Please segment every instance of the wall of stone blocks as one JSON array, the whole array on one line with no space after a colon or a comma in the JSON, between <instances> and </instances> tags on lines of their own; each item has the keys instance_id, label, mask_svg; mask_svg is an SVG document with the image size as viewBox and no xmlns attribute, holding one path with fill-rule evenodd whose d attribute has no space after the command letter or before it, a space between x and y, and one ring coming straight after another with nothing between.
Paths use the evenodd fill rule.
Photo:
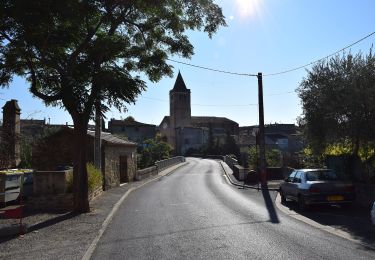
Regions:
<instances>
[{"instance_id":1,"label":"wall of stone blocks","mask_svg":"<svg viewBox=\"0 0 375 260\"><path fill-rule=\"evenodd\" d=\"M120 156L127 156L127 163L128 167L127 171L128 179L129 181L133 181L135 177L137 169L136 156L136 147L134 146L105 145L105 150L104 172L105 180L105 189L107 189L121 185L120 184Z\"/></svg>"},{"instance_id":2,"label":"wall of stone blocks","mask_svg":"<svg viewBox=\"0 0 375 260\"><path fill-rule=\"evenodd\" d=\"M157 166L152 166L147 168L139 170L138 170L136 175L135 180L139 181L150 177L158 174L158 170Z\"/></svg>"},{"instance_id":3,"label":"wall of stone blocks","mask_svg":"<svg viewBox=\"0 0 375 260\"><path fill-rule=\"evenodd\" d=\"M73 194L71 193L68 193L64 194L51 194L39 196L35 196L29 197L25 206L29 209L36 210L51 211L58 210L69 211L73 209Z\"/></svg>"},{"instance_id":4,"label":"wall of stone blocks","mask_svg":"<svg viewBox=\"0 0 375 260\"><path fill-rule=\"evenodd\" d=\"M66 177L69 171L73 171L72 170L69 170L65 171L35 171L33 174L33 190L34 196L39 196L49 194L62 194L66 192L67 188Z\"/></svg>"}]
</instances>

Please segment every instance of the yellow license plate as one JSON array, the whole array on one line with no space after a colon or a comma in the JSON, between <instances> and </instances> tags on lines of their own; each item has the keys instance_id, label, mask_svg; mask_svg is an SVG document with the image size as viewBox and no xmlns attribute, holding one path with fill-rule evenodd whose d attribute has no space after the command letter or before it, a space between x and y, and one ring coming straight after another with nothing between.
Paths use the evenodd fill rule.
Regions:
<instances>
[{"instance_id":1,"label":"yellow license plate","mask_svg":"<svg viewBox=\"0 0 375 260\"><path fill-rule=\"evenodd\" d=\"M339 195L336 195L332 196L328 196L327 199L329 201L341 201L345 198L344 197Z\"/></svg>"}]
</instances>

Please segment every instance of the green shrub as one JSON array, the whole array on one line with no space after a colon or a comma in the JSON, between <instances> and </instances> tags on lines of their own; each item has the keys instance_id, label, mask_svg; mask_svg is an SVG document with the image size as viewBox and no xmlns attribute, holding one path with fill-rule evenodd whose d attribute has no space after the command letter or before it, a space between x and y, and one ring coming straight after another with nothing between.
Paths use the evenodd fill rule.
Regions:
<instances>
[{"instance_id":1,"label":"green shrub","mask_svg":"<svg viewBox=\"0 0 375 260\"><path fill-rule=\"evenodd\" d=\"M103 182L103 180L102 175L100 170L96 168L95 167L93 164L89 163L87 164L88 180L88 187L89 193L102 186Z\"/></svg>"},{"instance_id":2,"label":"green shrub","mask_svg":"<svg viewBox=\"0 0 375 260\"><path fill-rule=\"evenodd\" d=\"M95 167L92 163L88 163L87 165L88 181L88 189L89 193L93 192L96 189L102 186L103 182L101 171ZM66 177L67 189L68 192L72 192L73 182L73 171L69 171Z\"/></svg>"}]
</instances>

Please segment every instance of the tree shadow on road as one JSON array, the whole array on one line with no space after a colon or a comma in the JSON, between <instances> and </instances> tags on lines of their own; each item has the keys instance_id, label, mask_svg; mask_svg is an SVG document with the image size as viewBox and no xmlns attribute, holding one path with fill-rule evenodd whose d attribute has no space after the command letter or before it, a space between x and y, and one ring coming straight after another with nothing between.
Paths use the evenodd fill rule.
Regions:
<instances>
[{"instance_id":1,"label":"tree shadow on road","mask_svg":"<svg viewBox=\"0 0 375 260\"><path fill-rule=\"evenodd\" d=\"M262 184L261 189L264 200L269 214L270 220L270 222L276 224L280 223L274 204L269 192L267 184Z\"/></svg>"}]
</instances>

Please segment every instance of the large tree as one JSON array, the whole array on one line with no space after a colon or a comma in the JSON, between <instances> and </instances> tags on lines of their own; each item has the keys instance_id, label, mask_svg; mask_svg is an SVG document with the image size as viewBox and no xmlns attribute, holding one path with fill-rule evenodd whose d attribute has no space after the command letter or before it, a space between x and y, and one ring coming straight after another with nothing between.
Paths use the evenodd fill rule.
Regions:
<instances>
[{"instance_id":1,"label":"large tree","mask_svg":"<svg viewBox=\"0 0 375 260\"><path fill-rule=\"evenodd\" d=\"M64 107L71 115L74 125L76 153L74 164L74 204L76 212L85 212L90 211L87 196L87 178L85 144L88 123L93 114L93 105L100 100L102 113L114 106L119 109L124 109L127 103L134 103L138 94L147 87L139 74L144 73L151 81L157 81L164 75L172 76L172 66L166 63L170 55L179 55L188 59L193 53L193 47L186 34L190 30L202 30L210 36L221 26L226 24L220 7L213 3L213 0L164 0L58 0L1 0L0 5L0 86L8 86L14 75L25 77L30 84L30 92L48 105Z\"/></svg>"},{"instance_id":2,"label":"large tree","mask_svg":"<svg viewBox=\"0 0 375 260\"><path fill-rule=\"evenodd\" d=\"M355 55L349 54L338 55L326 61L322 61L313 66L301 83L297 91L302 102L303 110L301 121L305 128L309 144L315 153L322 154L325 148L330 145L341 144L350 144L352 153L358 155L360 148L367 147L375 144L375 57L371 49L367 55L360 53Z\"/></svg>"}]
</instances>

